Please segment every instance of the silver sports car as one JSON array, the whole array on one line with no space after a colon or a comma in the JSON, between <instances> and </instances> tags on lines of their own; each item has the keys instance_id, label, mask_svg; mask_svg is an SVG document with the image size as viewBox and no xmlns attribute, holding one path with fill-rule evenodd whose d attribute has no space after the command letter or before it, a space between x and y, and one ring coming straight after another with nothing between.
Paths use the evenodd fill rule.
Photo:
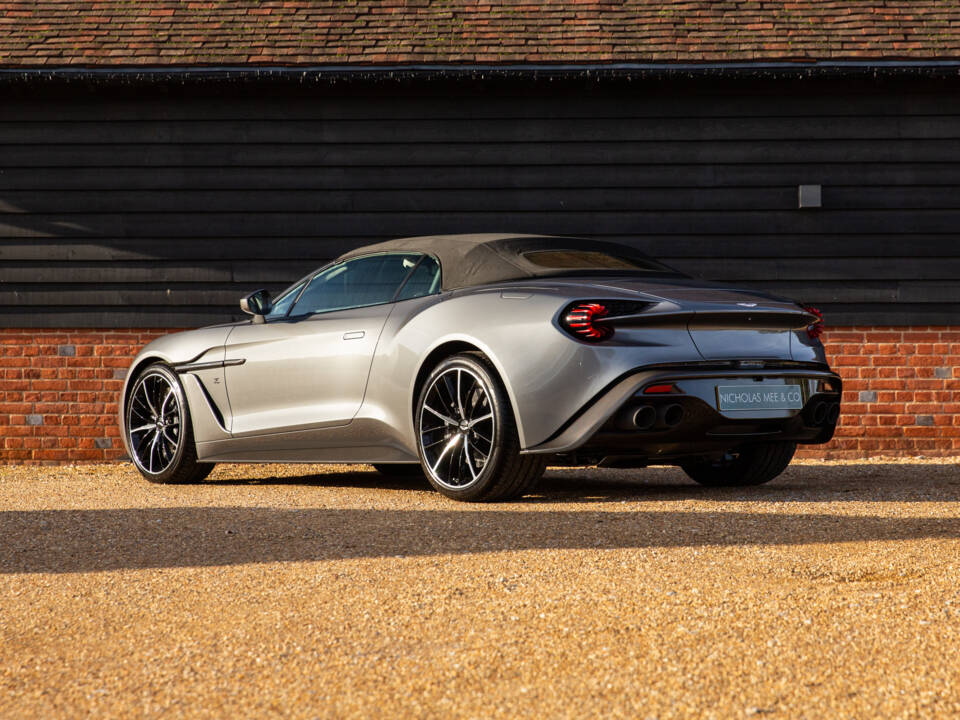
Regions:
<instances>
[{"instance_id":1,"label":"silver sports car","mask_svg":"<svg viewBox=\"0 0 960 720\"><path fill-rule=\"evenodd\" d=\"M438 491L457 500L501 500L529 493L549 463L634 467L656 464L678 464L693 480L706 485L756 485L773 479L789 465L798 443L824 443L832 437L840 413L841 379L828 368L821 340L822 320L818 311L772 295L693 280L627 246L575 238L516 235L462 235L400 239L354 250L299 280L273 300L266 291L253 292L239 303L251 319L166 336L147 345L132 362L119 405L125 445L138 470L151 482L199 482L218 461L369 463L385 474L423 473Z\"/></svg>"}]
</instances>

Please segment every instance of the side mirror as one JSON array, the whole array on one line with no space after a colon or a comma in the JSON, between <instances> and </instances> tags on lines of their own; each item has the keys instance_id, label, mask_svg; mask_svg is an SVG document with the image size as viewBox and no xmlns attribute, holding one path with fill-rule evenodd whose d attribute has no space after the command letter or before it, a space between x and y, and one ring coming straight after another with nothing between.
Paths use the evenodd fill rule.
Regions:
<instances>
[{"instance_id":1,"label":"side mirror","mask_svg":"<svg viewBox=\"0 0 960 720\"><path fill-rule=\"evenodd\" d=\"M260 289L242 298L240 302L240 306L242 311L253 316L253 323L263 323L265 315L270 312L272 305L270 294L267 290Z\"/></svg>"}]
</instances>

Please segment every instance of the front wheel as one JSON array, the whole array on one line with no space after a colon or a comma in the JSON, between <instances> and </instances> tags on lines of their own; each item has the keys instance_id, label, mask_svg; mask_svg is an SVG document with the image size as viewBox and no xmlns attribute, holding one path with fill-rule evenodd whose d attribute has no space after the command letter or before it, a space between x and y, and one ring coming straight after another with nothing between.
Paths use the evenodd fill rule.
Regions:
<instances>
[{"instance_id":1,"label":"front wheel","mask_svg":"<svg viewBox=\"0 0 960 720\"><path fill-rule=\"evenodd\" d=\"M423 386L416 404L416 424L419 454L424 472L432 486L446 497L463 501L494 501L514 498L532 490L545 468L546 460L540 455L521 455L516 425L506 392L495 371L483 355L476 354L459 354L446 359L433 369Z\"/></svg>"},{"instance_id":2,"label":"front wheel","mask_svg":"<svg viewBox=\"0 0 960 720\"><path fill-rule=\"evenodd\" d=\"M680 466L691 479L702 485L716 487L757 486L770 481L782 473L790 463L796 450L796 444L789 442L779 442L741 448L726 454L721 460L699 459L685 462Z\"/></svg>"},{"instance_id":3,"label":"front wheel","mask_svg":"<svg viewBox=\"0 0 960 720\"><path fill-rule=\"evenodd\" d=\"M175 373L166 364L156 363L147 367L139 374L130 393L125 415L125 430L133 461L140 473L149 481L159 483L183 483L200 482L212 471L214 464L198 462L193 437L189 411L181 383Z\"/></svg>"}]
</instances>

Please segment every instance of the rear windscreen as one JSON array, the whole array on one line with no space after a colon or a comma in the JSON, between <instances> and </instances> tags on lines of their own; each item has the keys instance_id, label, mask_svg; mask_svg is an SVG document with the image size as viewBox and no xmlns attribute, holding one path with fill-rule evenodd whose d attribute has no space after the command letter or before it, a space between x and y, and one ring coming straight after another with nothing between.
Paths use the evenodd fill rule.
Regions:
<instances>
[{"instance_id":1,"label":"rear windscreen","mask_svg":"<svg viewBox=\"0 0 960 720\"><path fill-rule=\"evenodd\" d=\"M565 250L546 250L523 252L523 257L528 261L540 267L561 270L620 270L658 272L676 272L653 260L637 257L624 257L597 251Z\"/></svg>"}]
</instances>

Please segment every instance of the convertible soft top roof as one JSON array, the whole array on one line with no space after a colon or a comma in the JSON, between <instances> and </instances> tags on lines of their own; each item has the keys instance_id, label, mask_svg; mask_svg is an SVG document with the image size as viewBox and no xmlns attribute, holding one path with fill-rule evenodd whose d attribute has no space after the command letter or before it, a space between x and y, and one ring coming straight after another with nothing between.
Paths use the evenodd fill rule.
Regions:
<instances>
[{"instance_id":1,"label":"convertible soft top roof","mask_svg":"<svg viewBox=\"0 0 960 720\"><path fill-rule=\"evenodd\" d=\"M601 253L620 258L637 260L652 270L670 273L676 272L649 258L634 248L617 243L591 240L582 238L511 234L463 234L427 236L398 239L358 248L340 256L339 260L380 252L418 252L434 256L439 260L442 271L442 289L447 290L513 280L569 274L575 270L549 267L532 262L526 254L539 251L575 251Z\"/></svg>"}]
</instances>

